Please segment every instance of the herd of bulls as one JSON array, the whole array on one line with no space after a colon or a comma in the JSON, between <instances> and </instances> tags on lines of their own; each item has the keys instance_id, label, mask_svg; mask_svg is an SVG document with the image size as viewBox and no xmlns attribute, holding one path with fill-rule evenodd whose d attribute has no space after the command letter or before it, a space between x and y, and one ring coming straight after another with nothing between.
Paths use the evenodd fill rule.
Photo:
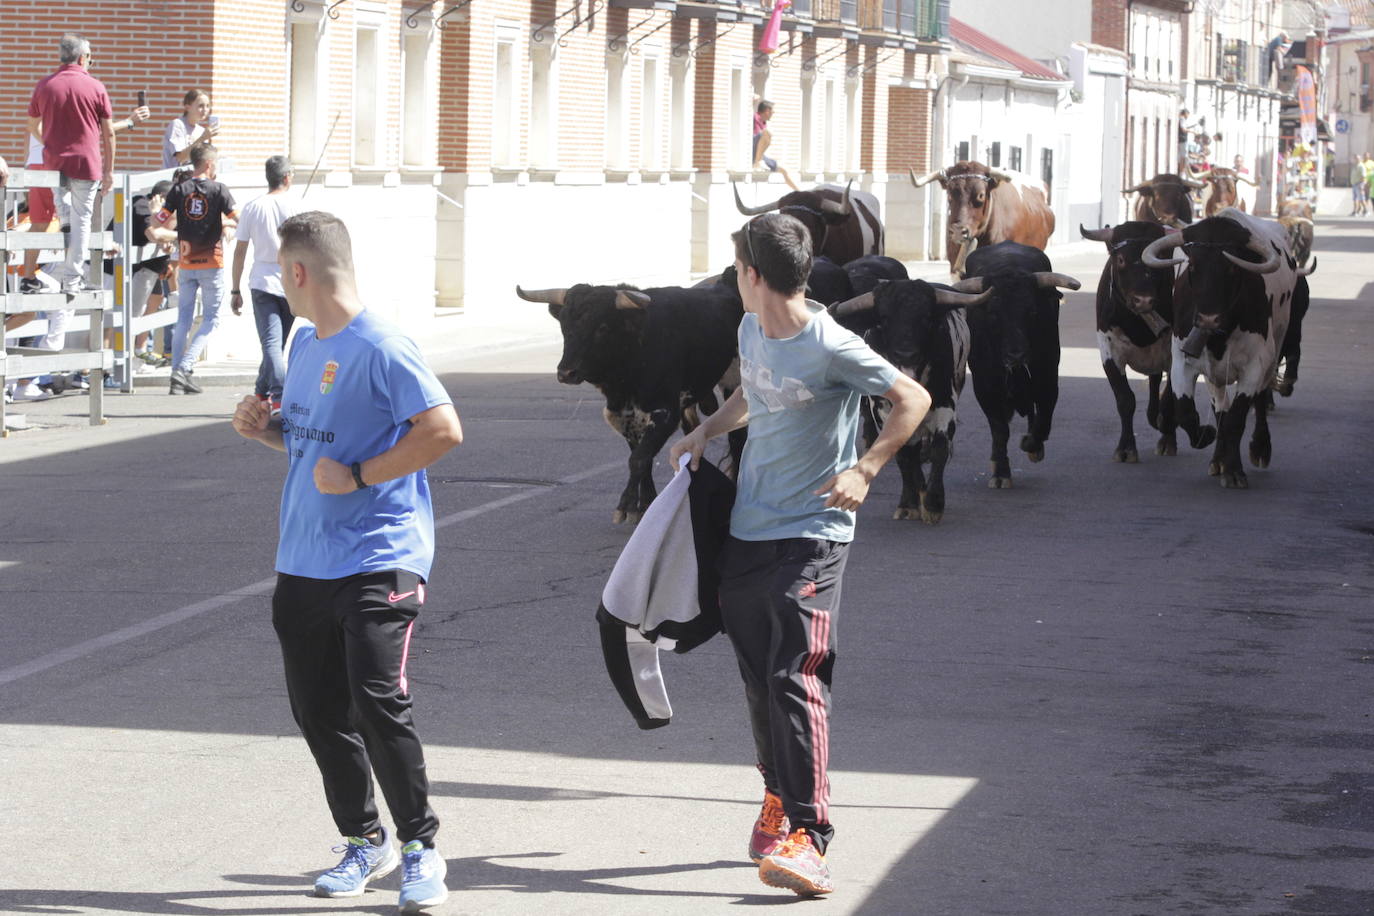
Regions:
<instances>
[{"instance_id":1,"label":"herd of bulls","mask_svg":"<svg viewBox=\"0 0 1374 916\"><path fill-rule=\"evenodd\" d=\"M938 180L947 194L951 285L911 279L901 263L885 256L878 200L868 193L832 186L790 193L768 206L737 208L746 216L777 209L805 224L816 255L806 294L932 394L932 409L897 458L904 485L895 517L939 522L944 510L943 475L955 430L956 405L968 371L991 432L992 488L1012 486L1007 445L1015 415L1028 421L1019 445L1032 462L1043 460L1058 396L1060 289L1078 290L1078 280L1055 272L1043 250L1055 226L1043 189L1033 179L971 162L912 179L917 188ZM1098 285L1096 323L1100 354L1122 423L1114 461L1138 461L1133 425L1136 399L1124 375L1129 368L1149 378L1148 422L1160 432L1156 453L1173 456L1179 427L1195 449L1215 444L1209 470L1227 487L1247 487L1239 446L1252 408L1256 419L1249 451L1252 465L1266 467L1272 455L1267 420L1275 388L1287 396L1297 378L1302 316L1307 308L1312 212L1291 201L1278 221L1256 218L1235 205L1236 175L1214 169L1206 217L1194 223L1190 192L1199 181L1163 174L1126 192L1140 194L1134 221L1081 234L1106 245L1109 256ZM690 429L739 384L736 333L743 310L733 267L692 287L577 286L516 292L524 300L545 303L561 328L564 345L556 376L565 384L591 383L606 397L605 419L630 445L629 475L612 520L636 522L655 496L653 459L677 428ZM1216 425L1204 425L1194 398L1199 375L1208 387ZM864 430L870 441L890 408L882 399L870 399ZM731 456L737 461L744 442L743 431L731 435Z\"/></svg>"}]
</instances>

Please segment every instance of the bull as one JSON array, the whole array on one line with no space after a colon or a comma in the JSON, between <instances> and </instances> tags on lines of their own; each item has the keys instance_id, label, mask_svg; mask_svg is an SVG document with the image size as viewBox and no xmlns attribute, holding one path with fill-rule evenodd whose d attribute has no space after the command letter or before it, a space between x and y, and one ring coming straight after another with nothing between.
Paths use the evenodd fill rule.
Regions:
<instances>
[{"instance_id":1,"label":"bull","mask_svg":"<svg viewBox=\"0 0 1374 916\"><path fill-rule=\"evenodd\" d=\"M629 477L612 517L613 523L637 522L657 494L652 474L653 459L677 427L692 428L697 408L712 412L718 408L717 385L728 390L738 386L737 328L744 311L732 275L705 286L638 289L628 286L599 286L580 284L567 288L526 291L517 286L517 296L527 301L545 303L563 331L563 352L557 367L557 379L566 385L591 384L605 396L604 419L630 445ZM742 439L731 434L732 457L738 460Z\"/></svg>"},{"instance_id":2,"label":"bull","mask_svg":"<svg viewBox=\"0 0 1374 916\"><path fill-rule=\"evenodd\" d=\"M1274 390L1284 397L1291 396L1297 381L1301 352L1302 327L1310 302L1310 294L1305 280L1299 280L1294 296L1290 320L1281 355L1282 371L1276 380ZM1287 231L1291 251L1300 268L1305 268L1310 257L1314 239L1314 213L1311 203L1303 198L1290 198L1280 205L1278 221ZM1313 257L1310 273L1315 271L1317 262Z\"/></svg>"},{"instance_id":3,"label":"bull","mask_svg":"<svg viewBox=\"0 0 1374 916\"><path fill-rule=\"evenodd\" d=\"M811 238L813 254L825 256L841 265L868 254L883 254L885 245L880 204L876 196L867 192L852 190L852 181L843 188L833 185L821 185L810 191L792 191L770 204L749 207L742 202L737 186L733 186L736 205L740 213L750 217L772 211L783 212L798 219L806 228Z\"/></svg>"},{"instance_id":4,"label":"bull","mask_svg":"<svg viewBox=\"0 0 1374 916\"><path fill-rule=\"evenodd\" d=\"M1277 222L1257 218L1230 207L1213 216L1152 242L1141 254L1147 267L1177 273L1174 282L1175 320L1171 345L1171 379L1177 395L1177 421L1195 449L1216 440L1208 474L1219 477L1224 488L1248 488L1248 480L1241 461L1240 445L1252 405L1257 416L1248 454L1253 466L1265 469L1273 458L1267 419L1270 387L1274 380L1300 274L1283 229ZM1208 386L1216 419L1216 427L1201 425L1194 398L1199 374Z\"/></svg>"},{"instance_id":5,"label":"bull","mask_svg":"<svg viewBox=\"0 0 1374 916\"><path fill-rule=\"evenodd\" d=\"M843 268L849 279L853 295L857 296L872 291L882 281L909 280L909 274L905 266L896 259L880 255L871 255L846 263Z\"/></svg>"},{"instance_id":6,"label":"bull","mask_svg":"<svg viewBox=\"0 0 1374 916\"><path fill-rule=\"evenodd\" d=\"M1173 319L1173 278L1145 267L1140 257L1147 246L1165 235L1167 230L1156 222L1133 221L1092 231L1080 226L1081 236L1105 243L1109 255L1097 287L1096 314L1096 334L1104 371L1114 396L1121 425L1119 440L1113 454L1113 462L1137 463L1139 458L1133 427L1136 399L1124 372L1129 368L1148 377L1147 422L1161 433L1155 449L1157 455L1177 455L1173 386L1162 380L1171 363L1171 327Z\"/></svg>"},{"instance_id":7,"label":"bull","mask_svg":"<svg viewBox=\"0 0 1374 916\"><path fill-rule=\"evenodd\" d=\"M854 294L849 275L846 269L829 258L821 256L813 258L811 269L807 282L806 297L827 306L851 298Z\"/></svg>"},{"instance_id":8,"label":"bull","mask_svg":"<svg viewBox=\"0 0 1374 916\"><path fill-rule=\"evenodd\" d=\"M1170 173L1162 173L1149 180L1122 191L1123 195L1138 194L1134 219L1141 221L1151 221L1176 228L1192 223L1194 215L1191 192L1202 188L1205 183L1192 178Z\"/></svg>"},{"instance_id":9,"label":"bull","mask_svg":"<svg viewBox=\"0 0 1374 916\"><path fill-rule=\"evenodd\" d=\"M1193 176L1195 180L1204 182L1211 189L1205 203L1204 215L1210 217L1228 207L1235 207L1244 212L1246 208L1245 201L1238 196L1238 182L1244 182L1254 187L1259 186L1256 182L1230 168L1214 167Z\"/></svg>"},{"instance_id":10,"label":"bull","mask_svg":"<svg viewBox=\"0 0 1374 916\"><path fill-rule=\"evenodd\" d=\"M921 383L931 395L931 408L911 437L899 450L896 457L902 480L902 491L894 519L916 519L933 525L941 520L945 507L944 470L951 452L956 423L956 403L964 385L969 347L969 330L963 309L980 306L992 296L990 288L977 296L920 280L899 280L879 282L872 290L830 308L833 315L843 326L863 335L868 345L903 373ZM884 398L869 398L865 402L875 427L881 429L892 407ZM923 464L931 465L928 479L923 472Z\"/></svg>"},{"instance_id":11,"label":"bull","mask_svg":"<svg viewBox=\"0 0 1374 916\"><path fill-rule=\"evenodd\" d=\"M962 275L965 260L971 250L1005 241L1012 241L1043 250L1055 228L1055 217L1049 206L1044 184L1035 178L1020 173L994 169L977 161L963 161L917 178L913 170L908 170L913 184L917 189L937 180L947 195L946 248L952 275Z\"/></svg>"},{"instance_id":12,"label":"bull","mask_svg":"<svg viewBox=\"0 0 1374 916\"><path fill-rule=\"evenodd\" d=\"M990 288L995 294L985 306L968 311L971 345L969 360L975 395L989 423L992 439L990 488L1012 488L1012 477L1007 451L1010 419L1016 414L1027 417L1027 430L1019 445L1033 463L1043 460L1045 443L1049 436L1058 395L1058 369L1061 353L1058 323L1060 288L1078 290L1081 284L1072 277L1054 272L1044 251L1008 240L973 252L967 259L968 278L960 287L969 292L982 292Z\"/></svg>"}]
</instances>

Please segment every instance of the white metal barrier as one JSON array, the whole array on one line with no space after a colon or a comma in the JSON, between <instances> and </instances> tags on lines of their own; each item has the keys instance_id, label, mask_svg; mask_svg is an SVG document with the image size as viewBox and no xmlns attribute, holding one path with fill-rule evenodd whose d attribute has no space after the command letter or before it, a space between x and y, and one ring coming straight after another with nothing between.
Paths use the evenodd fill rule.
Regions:
<instances>
[{"instance_id":1,"label":"white metal barrier","mask_svg":"<svg viewBox=\"0 0 1374 916\"><path fill-rule=\"evenodd\" d=\"M30 378L52 373L89 370L89 420L92 425L103 425L104 376L113 365L113 353L103 346L103 316L112 308L112 296L104 290L75 293L22 293L10 290L9 273L7 269L0 287L0 320L7 316L42 310L68 309L84 315L88 333L86 347L52 350L8 345L7 337L24 333L28 327L0 335L0 390L12 378ZM57 172L36 170L15 170L0 193L0 211L6 220L0 226L0 264L8 265L10 252L52 249L54 241L60 238L65 246L68 236L45 232L23 232L8 230L11 196L36 188L48 188L55 193L66 183ZM102 284L104 250L110 239L109 233L93 232L91 236L88 281L92 286ZM7 435L4 399L0 396L0 436Z\"/></svg>"}]
</instances>

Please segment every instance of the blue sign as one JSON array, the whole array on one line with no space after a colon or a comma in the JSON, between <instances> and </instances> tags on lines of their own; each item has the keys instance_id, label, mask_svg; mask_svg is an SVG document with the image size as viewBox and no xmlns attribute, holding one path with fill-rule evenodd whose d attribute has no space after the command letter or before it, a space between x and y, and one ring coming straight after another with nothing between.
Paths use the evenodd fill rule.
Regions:
<instances>
[{"instance_id":1,"label":"blue sign","mask_svg":"<svg viewBox=\"0 0 1374 916\"><path fill-rule=\"evenodd\" d=\"M1349 132L1350 128L1350 123L1344 119L1338 119L1335 123L1335 129L1338 134L1344 134Z\"/></svg>"}]
</instances>

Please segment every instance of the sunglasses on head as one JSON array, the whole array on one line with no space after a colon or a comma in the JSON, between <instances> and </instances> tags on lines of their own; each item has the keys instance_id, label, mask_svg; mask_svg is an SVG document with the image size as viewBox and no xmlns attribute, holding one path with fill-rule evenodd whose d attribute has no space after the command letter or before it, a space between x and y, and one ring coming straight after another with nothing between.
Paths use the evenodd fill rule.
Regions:
<instances>
[{"instance_id":1,"label":"sunglasses on head","mask_svg":"<svg viewBox=\"0 0 1374 916\"><path fill-rule=\"evenodd\" d=\"M745 225L746 244L750 259L750 266L758 271L758 263L752 242L752 225L755 218L751 218Z\"/></svg>"}]
</instances>

